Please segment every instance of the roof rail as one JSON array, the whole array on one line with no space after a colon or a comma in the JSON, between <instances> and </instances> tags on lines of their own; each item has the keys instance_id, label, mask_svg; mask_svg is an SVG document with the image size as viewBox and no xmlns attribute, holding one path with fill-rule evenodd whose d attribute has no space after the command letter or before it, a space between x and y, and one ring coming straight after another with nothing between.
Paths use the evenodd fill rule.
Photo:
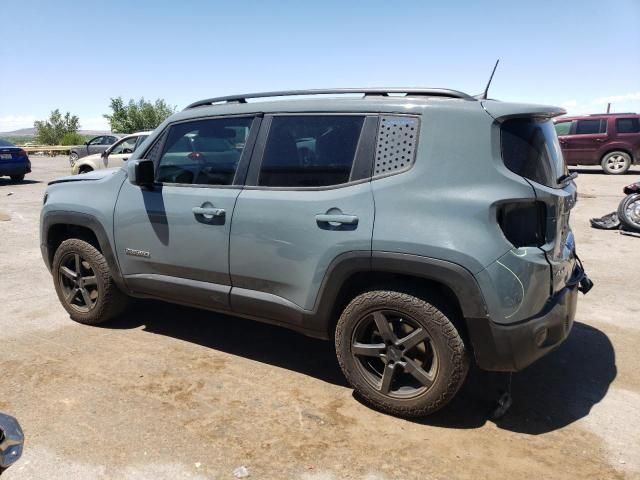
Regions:
<instances>
[{"instance_id":1,"label":"roof rail","mask_svg":"<svg viewBox=\"0 0 640 480\"><path fill-rule=\"evenodd\" d=\"M230 103L247 103L247 99L274 97L335 94L354 94L361 93L365 96L389 96L389 94L404 94L407 96L433 96L453 98L468 100L477 100L468 94L456 90L436 88L337 88L333 89L321 89L299 90L279 91L244 94L210 98L195 102L187 106L184 110L223 102Z\"/></svg>"}]
</instances>

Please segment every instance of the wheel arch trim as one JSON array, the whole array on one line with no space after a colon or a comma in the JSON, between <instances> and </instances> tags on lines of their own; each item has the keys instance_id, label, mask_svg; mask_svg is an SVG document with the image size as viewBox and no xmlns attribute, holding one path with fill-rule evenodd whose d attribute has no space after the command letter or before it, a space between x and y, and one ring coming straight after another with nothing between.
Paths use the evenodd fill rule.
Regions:
<instances>
[{"instance_id":1,"label":"wheel arch trim","mask_svg":"<svg viewBox=\"0 0 640 480\"><path fill-rule=\"evenodd\" d=\"M99 220L94 216L86 213L62 211L50 211L43 214L41 232L41 252L47 268L51 271L52 266L51 262L52 256L50 250L53 246L49 242L49 235L51 228L57 225L69 225L76 226L88 229L94 233L99 244L100 249L108 264L113 278L119 288L124 292L128 291L123 278L114 252L105 229Z\"/></svg>"}]
</instances>

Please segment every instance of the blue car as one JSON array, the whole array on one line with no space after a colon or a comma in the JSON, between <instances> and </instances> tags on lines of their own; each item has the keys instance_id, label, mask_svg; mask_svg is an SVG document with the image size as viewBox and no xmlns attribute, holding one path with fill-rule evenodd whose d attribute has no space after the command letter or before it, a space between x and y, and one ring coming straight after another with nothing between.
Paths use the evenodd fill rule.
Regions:
<instances>
[{"instance_id":1,"label":"blue car","mask_svg":"<svg viewBox=\"0 0 640 480\"><path fill-rule=\"evenodd\" d=\"M19 182L23 180L25 175L26 174L31 172L31 163L27 154L22 148L18 147L7 141L0 139L0 176L9 176L13 182Z\"/></svg>"}]
</instances>

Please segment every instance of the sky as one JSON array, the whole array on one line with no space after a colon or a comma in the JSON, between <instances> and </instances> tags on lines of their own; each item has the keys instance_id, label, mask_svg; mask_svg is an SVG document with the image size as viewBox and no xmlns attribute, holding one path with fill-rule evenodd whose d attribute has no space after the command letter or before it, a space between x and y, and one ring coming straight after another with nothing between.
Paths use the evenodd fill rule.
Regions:
<instances>
[{"instance_id":1,"label":"sky","mask_svg":"<svg viewBox=\"0 0 640 480\"><path fill-rule=\"evenodd\" d=\"M496 58L501 60L490 90L491 98L564 106L571 114L605 112L607 102L612 102L612 111L640 111L640 0L424 1L313 1L119 0L101 1L0 0L0 132L33 126L34 120L47 118L53 108L79 116L82 129L109 129L102 115L109 112L110 97L163 99L180 109L197 99L240 93L290 89L379 86L411 86L452 88L472 94L482 93Z\"/></svg>"}]
</instances>

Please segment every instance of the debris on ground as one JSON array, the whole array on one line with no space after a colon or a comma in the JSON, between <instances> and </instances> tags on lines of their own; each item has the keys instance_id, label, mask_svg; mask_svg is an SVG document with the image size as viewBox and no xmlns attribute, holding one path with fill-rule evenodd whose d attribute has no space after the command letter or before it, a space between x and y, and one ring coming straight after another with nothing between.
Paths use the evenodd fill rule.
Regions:
<instances>
[{"instance_id":1,"label":"debris on ground","mask_svg":"<svg viewBox=\"0 0 640 480\"><path fill-rule=\"evenodd\" d=\"M615 230L619 228L621 224L618 216L616 212L613 212L598 218L591 218L590 223L592 227L598 229L611 230Z\"/></svg>"},{"instance_id":2,"label":"debris on ground","mask_svg":"<svg viewBox=\"0 0 640 480\"><path fill-rule=\"evenodd\" d=\"M249 470L244 466L240 466L233 470L233 473L234 477L239 478L246 478L250 476Z\"/></svg>"}]
</instances>

